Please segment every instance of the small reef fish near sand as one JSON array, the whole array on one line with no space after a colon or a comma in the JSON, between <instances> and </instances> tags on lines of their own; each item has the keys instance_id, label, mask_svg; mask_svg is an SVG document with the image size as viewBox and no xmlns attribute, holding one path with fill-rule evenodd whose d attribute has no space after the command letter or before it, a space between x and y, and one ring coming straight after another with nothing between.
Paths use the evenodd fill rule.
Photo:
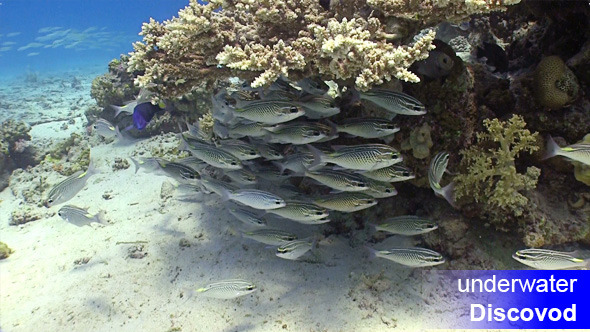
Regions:
<instances>
[{"instance_id":1,"label":"small reef fish near sand","mask_svg":"<svg viewBox=\"0 0 590 332\"><path fill-rule=\"evenodd\" d=\"M547 270L572 269L575 268L590 268L590 260L586 259L586 260L574 257L578 253L574 252L565 252L543 249L524 249L516 252L512 257L517 261L523 264L536 269Z\"/></svg>"},{"instance_id":2,"label":"small reef fish near sand","mask_svg":"<svg viewBox=\"0 0 590 332\"><path fill-rule=\"evenodd\" d=\"M389 145L379 144L363 144L361 145L347 146L339 147L335 152L325 153L310 145L307 145L314 158L314 163L308 168L313 169L323 163L332 163L344 168L355 170L375 170L381 168L387 167L402 161L402 157L398 151Z\"/></svg>"},{"instance_id":3,"label":"small reef fish near sand","mask_svg":"<svg viewBox=\"0 0 590 332\"><path fill-rule=\"evenodd\" d=\"M438 225L428 219L416 216L409 215L407 216L400 216L388 219L382 224L374 225L375 231L382 231L390 233L395 234L410 236L422 234L430 232L437 229Z\"/></svg>"},{"instance_id":4,"label":"small reef fish near sand","mask_svg":"<svg viewBox=\"0 0 590 332\"><path fill-rule=\"evenodd\" d=\"M313 243L306 240L295 240L284 244L278 247L276 252L276 256L285 259L294 260L298 259L309 251L313 249L314 245Z\"/></svg>"},{"instance_id":5,"label":"small reef fish near sand","mask_svg":"<svg viewBox=\"0 0 590 332\"><path fill-rule=\"evenodd\" d=\"M289 232L284 231L275 229L264 228L264 229L255 230L248 232L241 233L243 236L251 239L261 243L273 246L278 246L291 241L297 240L297 236Z\"/></svg>"},{"instance_id":6,"label":"small reef fish near sand","mask_svg":"<svg viewBox=\"0 0 590 332\"><path fill-rule=\"evenodd\" d=\"M94 223L97 223L105 225L108 224L104 220L104 215L103 211L93 215L87 212L87 210L71 205L64 205L59 209L58 214L61 218L70 223L76 226L80 227Z\"/></svg>"},{"instance_id":7,"label":"small reef fish near sand","mask_svg":"<svg viewBox=\"0 0 590 332\"><path fill-rule=\"evenodd\" d=\"M284 199L276 195L269 192L264 191L255 189L239 189L232 192L228 191L224 191L222 196L223 200L231 200L251 207L257 209L264 210L277 209L285 206L286 204Z\"/></svg>"},{"instance_id":8,"label":"small reef fish near sand","mask_svg":"<svg viewBox=\"0 0 590 332\"><path fill-rule=\"evenodd\" d=\"M590 142L585 141L564 147L559 147L556 143L551 136L548 136L547 151L544 160L558 155L573 160L580 162L586 165L590 165Z\"/></svg>"},{"instance_id":9,"label":"small reef fish near sand","mask_svg":"<svg viewBox=\"0 0 590 332\"><path fill-rule=\"evenodd\" d=\"M108 121L104 119L100 118L94 123L92 127L96 132L99 135L106 138L109 138L117 136L117 131L115 126L113 125Z\"/></svg>"},{"instance_id":10,"label":"small reef fish near sand","mask_svg":"<svg viewBox=\"0 0 590 332\"><path fill-rule=\"evenodd\" d=\"M384 258L405 266L412 267L424 267L433 266L445 263L444 257L439 253L429 249L423 248L397 248L386 250L377 250L367 247L372 257L379 257Z\"/></svg>"},{"instance_id":11,"label":"small reef fish near sand","mask_svg":"<svg viewBox=\"0 0 590 332\"><path fill-rule=\"evenodd\" d=\"M98 173L98 171L94 166L92 160L88 167L87 171L78 171L73 174L62 181L53 187L50 191L47 197L46 204L49 207L65 202L69 200L75 196L84 186L87 180L93 175Z\"/></svg>"},{"instance_id":12,"label":"small reef fish near sand","mask_svg":"<svg viewBox=\"0 0 590 332\"><path fill-rule=\"evenodd\" d=\"M196 290L196 293L201 294L202 296L219 299L232 299L246 295L256 291L257 287L252 283L248 281L240 279L230 279L212 283L205 286Z\"/></svg>"},{"instance_id":13,"label":"small reef fish near sand","mask_svg":"<svg viewBox=\"0 0 590 332\"><path fill-rule=\"evenodd\" d=\"M286 206L281 208L268 210L268 212L282 217L302 223L307 224L317 224L327 222L325 218L329 216L327 209L318 206L311 203L304 202L298 201L287 201Z\"/></svg>"}]
</instances>

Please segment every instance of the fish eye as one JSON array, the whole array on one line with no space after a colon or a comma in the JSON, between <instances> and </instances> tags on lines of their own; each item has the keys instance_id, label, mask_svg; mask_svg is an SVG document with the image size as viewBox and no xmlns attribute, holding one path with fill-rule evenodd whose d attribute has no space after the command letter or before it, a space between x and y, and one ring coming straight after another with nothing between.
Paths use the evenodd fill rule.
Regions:
<instances>
[{"instance_id":1,"label":"fish eye","mask_svg":"<svg viewBox=\"0 0 590 332\"><path fill-rule=\"evenodd\" d=\"M97 129L99 127L96 125L97 124L93 125L93 129Z\"/></svg>"},{"instance_id":2,"label":"fish eye","mask_svg":"<svg viewBox=\"0 0 590 332\"><path fill-rule=\"evenodd\" d=\"M53 203L53 199L48 199L47 202L48 203L50 204Z\"/></svg>"},{"instance_id":3,"label":"fish eye","mask_svg":"<svg viewBox=\"0 0 590 332\"><path fill-rule=\"evenodd\" d=\"M250 285L246 287L246 290L254 290L255 288L255 286L251 285Z\"/></svg>"},{"instance_id":4,"label":"fish eye","mask_svg":"<svg viewBox=\"0 0 590 332\"><path fill-rule=\"evenodd\" d=\"M365 184L363 183L358 182L360 183L356 183L356 186L360 188L364 188L365 186Z\"/></svg>"},{"instance_id":5,"label":"fish eye","mask_svg":"<svg viewBox=\"0 0 590 332\"><path fill-rule=\"evenodd\" d=\"M58 215L61 216L62 216L62 213L58 211Z\"/></svg>"},{"instance_id":6,"label":"fish eye","mask_svg":"<svg viewBox=\"0 0 590 332\"><path fill-rule=\"evenodd\" d=\"M322 215L325 214L321 211L318 211L317 210L316 215L320 216L318 215Z\"/></svg>"},{"instance_id":7,"label":"fish eye","mask_svg":"<svg viewBox=\"0 0 590 332\"><path fill-rule=\"evenodd\" d=\"M402 173L402 175L408 177L406 176L410 176L410 173L406 171Z\"/></svg>"},{"instance_id":8,"label":"fish eye","mask_svg":"<svg viewBox=\"0 0 590 332\"><path fill-rule=\"evenodd\" d=\"M391 160L392 159L398 159L399 157L399 155L397 154L392 154Z\"/></svg>"},{"instance_id":9,"label":"fish eye","mask_svg":"<svg viewBox=\"0 0 590 332\"><path fill-rule=\"evenodd\" d=\"M386 128L391 130L395 129L395 126L393 125L387 125Z\"/></svg>"},{"instance_id":10,"label":"fish eye","mask_svg":"<svg viewBox=\"0 0 590 332\"><path fill-rule=\"evenodd\" d=\"M319 136L322 134L318 131L313 131L312 134L312 136Z\"/></svg>"},{"instance_id":11,"label":"fish eye","mask_svg":"<svg viewBox=\"0 0 590 332\"><path fill-rule=\"evenodd\" d=\"M391 193L392 192L391 189L387 188L388 189L385 189L386 194L387 193Z\"/></svg>"},{"instance_id":12,"label":"fish eye","mask_svg":"<svg viewBox=\"0 0 590 332\"><path fill-rule=\"evenodd\" d=\"M280 205L283 203L281 201L277 200L275 202L276 205Z\"/></svg>"},{"instance_id":13,"label":"fish eye","mask_svg":"<svg viewBox=\"0 0 590 332\"><path fill-rule=\"evenodd\" d=\"M230 164L233 166L236 166L238 164L234 161L233 160Z\"/></svg>"},{"instance_id":14,"label":"fish eye","mask_svg":"<svg viewBox=\"0 0 590 332\"><path fill-rule=\"evenodd\" d=\"M299 111L299 109L298 108L293 106L294 107L290 107L289 110L290 113L298 113Z\"/></svg>"}]
</instances>

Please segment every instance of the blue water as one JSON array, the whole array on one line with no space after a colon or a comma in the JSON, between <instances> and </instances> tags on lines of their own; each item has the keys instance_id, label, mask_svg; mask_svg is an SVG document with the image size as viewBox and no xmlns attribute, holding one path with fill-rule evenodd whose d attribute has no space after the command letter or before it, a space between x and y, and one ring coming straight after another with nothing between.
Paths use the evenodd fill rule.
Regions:
<instances>
[{"instance_id":1,"label":"blue water","mask_svg":"<svg viewBox=\"0 0 590 332\"><path fill-rule=\"evenodd\" d=\"M104 66L105 70L109 61L131 51L133 42L142 39L138 34L141 30L141 25L152 17L159 22L177 16L178 10L188 5L188 0L0 0L0 78L24 74L28 71L43 73L47 72L72 70L94 66Z\"/></svg>"}]
</instances>

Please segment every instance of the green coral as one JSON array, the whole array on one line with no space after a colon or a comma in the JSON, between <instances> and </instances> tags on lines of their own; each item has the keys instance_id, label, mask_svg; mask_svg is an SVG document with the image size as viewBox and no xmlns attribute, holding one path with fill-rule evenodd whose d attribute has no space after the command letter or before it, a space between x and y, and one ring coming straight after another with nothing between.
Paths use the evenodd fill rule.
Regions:
<instances>
[{"instance_id":1,"label":"green coral","mask_svg":"<svg viewBox=\"0 0 590 332\"><path fill-rule=\"evenodd\" d=\"M103 75L97 77L92 81L91 90L91 95L100 107L105 108L111 105L121 105L125 102L134 99L139 92L138 88L134 86L132 75L127 72L128 65L127 65L129 57L124 55L119 59L114 59L108 64L109 72Z\"/></svg>"},{"instance_id":2,"label":"green coral","mask_svg":"<svg viewBox=\"0 0 590 332\"><path fill-rule=\"evenodd\" d=\"M497 119L484 119L484 125L487 131L477 133L477 144L460 152L462 156L461 167L464 171L455 177L455 193L456 199L481 204L485 216L498 226L506 222L507 216L520 217L526 210L529 199L521 192L534 189L541 171L533 166L527 168L524 174L518 172L515 165L515 160L522 151L532 153L541 148L537 143L538 133L532 133L526 129L524 119L516 114L507 121L501 121Z\"/></svg>"}]
</instances>

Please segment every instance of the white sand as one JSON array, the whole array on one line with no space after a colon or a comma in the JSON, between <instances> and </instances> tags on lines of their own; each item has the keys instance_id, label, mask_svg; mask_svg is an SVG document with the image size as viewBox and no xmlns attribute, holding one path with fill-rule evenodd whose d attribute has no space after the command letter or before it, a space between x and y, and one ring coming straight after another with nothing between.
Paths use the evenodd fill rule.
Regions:
<instances>
[{"instance_id":1,"label":"white sand","mask_svg":"<svg viewBox=\"0 0 590 332\"><path fill-rule=\"evenodd\" d=\"M18 226L8 226L8 220L20 201L7 187L0 195L0 239L16 251L7 259L0 261L0 327L5 331L166 331L177 329L183 331L378 331L396 328L402 331L414 330L453 319L455 308L435 311L446 301L445 294L438 294L436 282L423 281L419 270L407 269L385 260L368 261L363 247L351 248L345 237L331 237L319 247L320 263L283 260L275 256L273 250L238 235L233 227L236 223L215 198L210 198L202 202L185 202L174 198L162 199L161 184L172 179L140 170L136 175L133 168L117 171L110 169L115 157L128 157L135 147L115 147L111 144L94 147L91 156L102 173L90 178L85 188L67 204L89 207L91 214L104 209L110 225L77 227L62 220L56 213L61 205L49 209L53 216ZM197 295L188 298L189 292L210 282L228 278L242 278L253 282L260 288L252 294L233 300L208 299ZM34 140L46 136L65 137L57 121L33 129ZM322 227L288 223L286 227L304 236ZM143 241L144 258L129 258L129 251L136 245L119 242ZM363 281L365 277L376 278L382 275L372 290ZM181 238L189 241L191 247L180 247ZM85 91L71 93L64 99L75 100L73 93L89 94ZM88 263L79 265L74 262L89 258ZM107 191L113 198L108 200L102 197Z\"/></svg>"}]
</instances>

